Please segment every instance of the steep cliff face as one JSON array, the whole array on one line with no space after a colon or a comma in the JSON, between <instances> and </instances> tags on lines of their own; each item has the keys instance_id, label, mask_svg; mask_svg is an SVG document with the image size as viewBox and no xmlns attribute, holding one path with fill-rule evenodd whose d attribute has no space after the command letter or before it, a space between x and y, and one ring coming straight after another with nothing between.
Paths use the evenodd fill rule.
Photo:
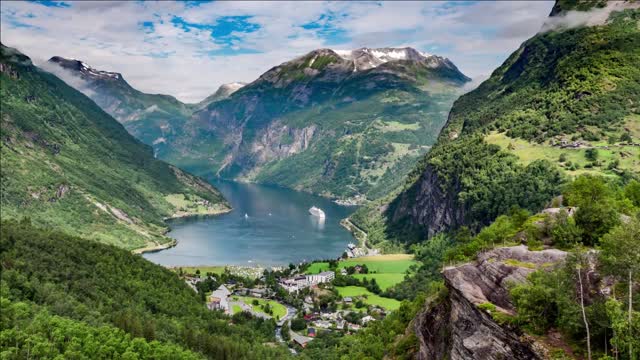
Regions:
<instances>
[{"instance_id":1,"label":"steep cliff face","mask_svg":"<svg viewBox=\"0 0 640 360\"><path fill-rule=\"evenodd\" d=\"M496 249L480 254L476 262L455 267L446 268L443 272L448 294L444 300L427 308L415 320L415 330L420 343L419 359L540 359L544 357L544 351L529 338L511 326L501 324L495 320L496 316L513 316L514 309L509 297L508 286L525 281L528 275L539 268L550 268L564 260L567 254L559 250L530 251L524 246L517 246Z\"/></svg>"},{"instance_id":2,"label":"steep cliff face","mask_svg":"<svg viewBox=\"0 0 640 360\"><path fill-rule=\"evenodd\" d=\"M467 79L448 59L419 52L411 48L393 49L363 49L351 51L316 50L271 69L224 100L213 103L194 114L182 129L182 134L169 142L173 153L167 155L167 160L198 173L216 174L223 177L270 183L339 198L361 195L376 198L397 184L434 141L445 120L445 115Z\"/></svg>"},{"instance_id":3,"label":"steep cliff face","mask_svg":"<svg viewBox=\"0 0 640 360\"><path fill-rule=\"evenodd\" d=\"M390 221L395 222L400 222L408 213L412 222L422 225L426 230L428 238L447 229L456 228L464 223L465 219L465 209L459 205L456 196L457 190L453 191L444 191L440 185L442 181L435 170L429 164L417 181L413 189L409 191L402 193L396 201L395 206L392 211ZM459 189L459 185L455 183L453 189Z\"/></svg>"}]
</instances>

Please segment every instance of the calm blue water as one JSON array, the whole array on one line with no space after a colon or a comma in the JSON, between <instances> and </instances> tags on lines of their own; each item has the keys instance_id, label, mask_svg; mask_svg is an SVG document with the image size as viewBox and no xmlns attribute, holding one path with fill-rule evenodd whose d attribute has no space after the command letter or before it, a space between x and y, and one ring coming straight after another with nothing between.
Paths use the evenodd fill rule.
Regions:
<instances>
[{"instance_id":1,"label":"calm blue water","mask_svg":"<svg viewBox=\"0 0 640 360\"><path fill-rule=\"evenodd\" d=\"M172 231L168 234L179 242L176 247L158 252L143 254L145 258L158 264L174 266L205 265L262 265L273 266L308 260L338 257L352 240L351 234L339 225L340 220L351 214L356 208L339 206L327 199L291 190L268 186L224 181L214 181L213 183L224 195L233 207L233 212L219 216L179 219L170 221ZM321 207L326 214L326 220L321 223L307 212L311 206Z\"/></svg>"}]
</instances>

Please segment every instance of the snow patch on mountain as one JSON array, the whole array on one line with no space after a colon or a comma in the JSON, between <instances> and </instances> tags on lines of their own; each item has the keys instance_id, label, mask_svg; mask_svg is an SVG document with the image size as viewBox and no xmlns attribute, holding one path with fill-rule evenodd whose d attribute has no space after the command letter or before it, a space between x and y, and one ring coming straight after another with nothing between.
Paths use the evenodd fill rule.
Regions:
<instances>
[{"instance_id":1,"label":"snow patch on mountain","mask_svg":"<svg viewBox=\"0 0 640 360\"><path fill-rule=\"evenodd\" d=\"M424 52L417 51L409 46L404 48L361 48L353 50L333 50L337 55L346 60L353 61L355 66L354 71L371 69L388 62L405 60L422 61L434 68L447 63L447 59Z\"/></svg>"},{"instance_id":2,"label":"snow patch on mountain","mask_svg":"<svg viewBox=\"0 0 640 360\"><path fill-rule=\"evenodd\" d=\"M114 72L103 71L95 69L90 66L84 62L80 60L76 59L69 59L57 56L53 56L49 61L51 63L55 63L64 68L68 70L80 72L82 76L94 79L100 78L101 79L109 78L117 80L122 78L121 74Z\"/></svg>"}]
</instances>

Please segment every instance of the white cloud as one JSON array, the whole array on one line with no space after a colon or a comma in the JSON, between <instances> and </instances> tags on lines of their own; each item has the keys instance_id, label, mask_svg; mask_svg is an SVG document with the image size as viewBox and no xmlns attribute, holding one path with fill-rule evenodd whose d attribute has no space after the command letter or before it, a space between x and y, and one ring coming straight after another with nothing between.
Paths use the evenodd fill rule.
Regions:
<instances>
[{"instance_id":1,"label":"white cloud","mask_svg":"<svg viewBox=\"0 0 640 360\"><path fill-rule=\"evenodd\" d=\"M595 26L605 24L608 19L610 14L615 11L621 11L625 9L640 9L640 3L634 3L626 1L608 1L605 7L592 9L589 11L569 11L564 14L552 17L547 20L542 27L541 32L543 32L560 29L565 29L582 26Z\"/></svg>"},{"instance_id":2,"label":"white cloud","mask_svg":"<svg viewBox=\"0 0 640 360\"><path fill-rule=\"evenodd\" d=\"M53 55L82 59L96 69L120 72L131 85L145 92L171 94L184 101L196 102L214 92L220 84L237 81L250 82L271 67L316 48L325 47L345 48L389 46L408 46L451 58L466 74L472 77L489 73L525 40L539 30L552 6L553 2L482 2L466 5L437 2L311 2L216 1L192 7L173 2L84 2L72 2L70 8L54 8L26 2L3 2L2 11L1 40L6 45L16 47L40 64ZM187 31L171 23L175 15L190 23L214 25L224 16L250 16L249 22L260 26L253 32L234 32L228 48L238 51L249 49L255 53L209 56L204 54L223 50L225 45L212 41L210 29L191 28ZM153 32L147 33L140 27L143 21L153 22ZM300 26L316 21L321 29L305 29ZM327 35L327 30L333 31L334 36Z\"/></svg>"}]
</instances>

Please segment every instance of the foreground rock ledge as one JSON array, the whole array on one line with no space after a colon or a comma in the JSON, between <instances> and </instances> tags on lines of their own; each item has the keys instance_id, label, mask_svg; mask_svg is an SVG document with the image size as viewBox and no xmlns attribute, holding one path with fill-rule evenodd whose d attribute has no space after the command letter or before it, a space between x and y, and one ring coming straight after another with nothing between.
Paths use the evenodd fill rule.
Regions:
<instances>
[{"instance_id":1,"label":"foreground rock ledge","mask_svg":"<svg viewBox=\"0 0 640 360\"><path fill-rule=\"evenodd\" d=\"M508 292L508 285L524 282L529 274L540 268L551 268L565 259L568 253L554 249L530 252L525 245L520 246L499 248L480 254L475 262L444 269L443 274L448 293L447 297L442 301L426 308L416 319L415 328L420 344L419 359L480 359L484 360L521 359L541 359L545 357L541 349L528 337L522 334L516 329L506 327L497 323L488 312L476 306L490 302L496 307L496 311L509 315L515 314Z\"/></svg>"}]
</instances>

